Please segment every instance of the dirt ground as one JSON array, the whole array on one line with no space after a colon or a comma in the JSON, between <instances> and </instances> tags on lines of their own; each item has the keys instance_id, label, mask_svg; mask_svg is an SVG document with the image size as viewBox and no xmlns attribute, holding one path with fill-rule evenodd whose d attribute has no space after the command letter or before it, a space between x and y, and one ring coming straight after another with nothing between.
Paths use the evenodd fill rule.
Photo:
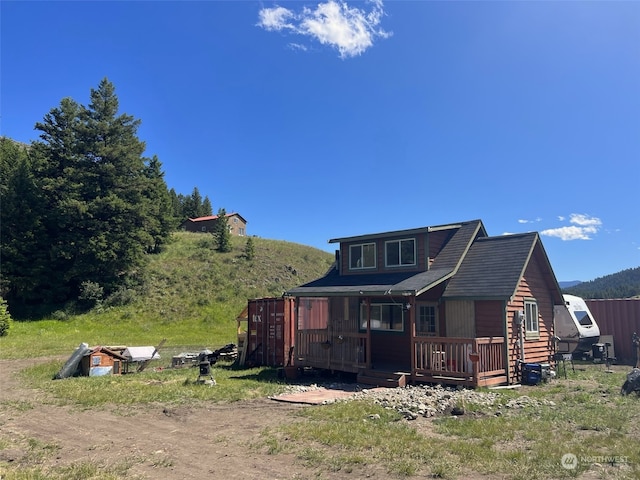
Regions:
<instances>
[{"instance_id":1,"label":"dirt ground","mask_svg":"<svg viewBox=\"0 0 640 480\"><path fill-rule=\"evenodd\" d=\"M55 467L88 462L104 466L129 463L128 478L157 479L298 479L319 478L323 479L354 478L387 478L386 472L376 467L351 474L313 470L303 465L290 454L269 454L266 447L257 445L263 429L298 420L292 414L301 408L315 408L309 405L279 402L267 398L224 405L210 405L194 407L165 407L161 405L129 408L125 412L121 406L87 410L71 406L55 406L43 401L42 393L21 387L14 374L25 366L23 361L0 360L0 444L4 443L5 448L0 449L0 462L29 467ZM34 440L40 447L53 446L45 455L33 455ZM19 408L27 402L34 408Z\"/></svg>"},{"instance_id":2,"label":"dirt ground","mask_svg":"<svg viewBox=\"0 0 640 480\"><path fill-rule=\"evenodd\" d=\"M362 466L352 472L330 471L306 466L293 455L284 453L270 454L261 434L264 429L300 420L294 413L305 408L318 408L311 405L280 402L266 398L229 404L180 407L168 407L161 405L126 407L118 406L87 409L71 406L57 406L45 401L44 393L22 387L15 375L25 364L20 360L0 360L0 463L29 468L40 467L44 469L89 463L104 467L123 464L129 466L126 476L133 479L227 479L298 480L314 478L323 480L372 478L377 479L393 478L382 465ZM418 419L414 425L422 435L436 435L429 419ZM492 478L465 471L464 478L468 480L488 480ZM584 480L600 477L593 470L579 477ZM0 465L0 480L3 476L3 469Z\"/></svg>"}]
</instances>

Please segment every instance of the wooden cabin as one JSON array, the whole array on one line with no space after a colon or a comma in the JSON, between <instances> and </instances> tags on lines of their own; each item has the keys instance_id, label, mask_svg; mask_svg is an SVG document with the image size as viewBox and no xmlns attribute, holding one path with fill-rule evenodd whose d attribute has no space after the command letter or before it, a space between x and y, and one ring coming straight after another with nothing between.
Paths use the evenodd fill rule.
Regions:
<instances>
[{"instance_id":1,"label":"wooden cabin","mask_svg":"<svg viewBox=\"0 0 640 480\"><path fill-rule=\"evenodd\" d=\"M123 373L123 368L126 364L127 360L116 348L112 349L104 346L96 346L90 348L83 356L81 362L81 369L82 375L87 376L118 375Z\"/></svg>"},{"instance_id":2,"label":"wooden cabin","mask_svg":"<svg viewBox=\"0 0 640 480\"><path fill-rule=\"evenodd\" d=\"M538 234L532 233L489 237L480 219L460 223L334 239L329 241L340 245L334 266L324 277L290 290L285 294L296 298L294 359L296 367L310 367L356 373L360 382L382 385L403 385L406 381L483 386L520 382L521 368L525 363L546 363L552 361L555 346L553 340L553 306L563 304L562 294Z\"/></svg>"},{"instance_id":3,"label":"wooden cabin","mask_svg":"<svg viewBox=\"0 0 640 480\"><path fill-rule=\"evenodd\" d=\"M186 219L181 225L181 229L186 231L206 233L215 233L219 216L217 214L208 216ZM246 229L247 222L239 213L227 213L226 215L228 228L231 235L238 236L247 236Z\"/></svg>"}]
</instances>

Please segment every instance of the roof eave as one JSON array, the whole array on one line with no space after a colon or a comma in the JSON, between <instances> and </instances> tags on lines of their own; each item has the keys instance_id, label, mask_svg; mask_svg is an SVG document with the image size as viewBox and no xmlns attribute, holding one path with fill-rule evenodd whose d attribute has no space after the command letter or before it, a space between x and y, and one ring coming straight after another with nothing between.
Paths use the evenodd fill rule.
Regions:
<instances>
[{"instance_id":1,"label":"roof eave","mask_svg":"<svg viewBox=\"0 0 640 480\"><path fill-rule=\"evenodd\" d=\"M370 239L374 239L407 235L414 235L416 234L433 232L445 230L449 230L462 227L463 222L444 225L401 230L392 231L368 234L354 236L329 239L327 243L338 243L358 241Z\"/></svg>"}]
</instances>

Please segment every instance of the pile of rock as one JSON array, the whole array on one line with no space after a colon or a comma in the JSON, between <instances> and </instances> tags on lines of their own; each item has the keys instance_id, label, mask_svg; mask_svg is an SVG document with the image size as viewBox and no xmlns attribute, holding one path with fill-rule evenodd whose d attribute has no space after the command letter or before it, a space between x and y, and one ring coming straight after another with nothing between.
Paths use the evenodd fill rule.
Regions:
<instances>
[{"instance_id":1,"label":"pile of rock","mask_svg":"<svg viewBox=\"0 0 640 480\"><path fill-rule=\"evenodd\" d=\"M440 385L409 385L404 387L390 388L372 388L357 384L328 383L320 385L314 383L305 385L289 385L286 390L290 393L294 393L310 391L321 388L353 391L353 395L336 401L365 400L400 413L403 417L409 420L414 420L421 416L427 418L439 415L464 415L470 405L493 408L496 416L502 415L508 410L516 410L526 408L536 408L556 405L551 400L537 399L524 395L511 399L506 404L499 401L500 393L480 391L458 387L444 387Z\"/></svg>"},{"instance_id":2,"label":"pile of rock","mask_svg":"<svg viewBox=\"0 0 640 480\"><path fill-rule=\"evenodd\" d=\"M415 419L419 416L430 417L440 414L449 413L456 415L464 414L465 405L472 404L486 406L493 406L499 396L495 392L479 392L474 390L453 388L446 388L442 386L416 385L410 385L402 388L370 389L363 390L353 395L350 400L362 399L371 401L386 408L394 409L408 419Z\"/></svg>"}]
</instances>

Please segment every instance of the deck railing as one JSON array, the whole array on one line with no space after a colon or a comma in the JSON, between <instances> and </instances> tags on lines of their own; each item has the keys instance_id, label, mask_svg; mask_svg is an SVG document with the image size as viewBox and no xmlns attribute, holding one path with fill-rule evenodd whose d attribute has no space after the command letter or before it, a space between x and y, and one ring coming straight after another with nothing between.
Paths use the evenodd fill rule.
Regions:
<instances>
[{"instance_id":1,"label":"deck railing","mask_svg":"<svg viewBox=\"0 0 640 480\"><path fill-rule=\"evenodd\" d=\"M443 382L478 387L498 384L507 382L507 375L503 337L460 338L417 336L412 340L413 368L411 375L413 381L432 382ZM342 333L338 335L331 334L327 329L306 329L297 331L295 347L295 365L349 372L357 372L367 367L367 335L363 333Z\"/></svg>"},{"instance_id":2,"label":"deck railing","mask_svg":"<svg viewBox=\"0 0 640 480\"><path fill-rule=\"evenodd\" d=\"M307 329L298 331L296 336L295 355L296 363L299 365L339 370L349 372L356 372L365 365L367 356L366 347L366 333L342 333L338 335L332 335L325 329Z\"/></svg>"},{"instance_id":3,"label":"deck railing","mask_svg":"<svg viewBox=\"0 0 640 480\"><path fill-rule=\"evenodd\" d=\"M416 336L413 340L414 370L412 374L414 380L430 382L448 380L454 383L477 386L482 386L506 382L506 371L504 355L504 337L460 338Z\"/></svg>"}]
</instances>

